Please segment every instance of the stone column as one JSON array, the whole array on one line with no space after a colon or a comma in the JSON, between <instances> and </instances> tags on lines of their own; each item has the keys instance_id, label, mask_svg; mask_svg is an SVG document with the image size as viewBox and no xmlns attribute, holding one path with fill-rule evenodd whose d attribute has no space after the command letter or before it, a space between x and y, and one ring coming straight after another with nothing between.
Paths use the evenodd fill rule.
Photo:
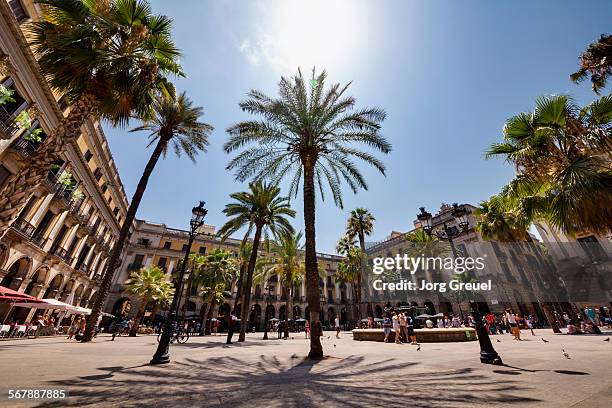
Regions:
<instances>
[{"instance_id":1,"label":"stone column","mask_svg":"<svg viewBox=\"0 0 612 408\"><path fill-rule=\"evenodd\" d=\"M48 194L47 197L46 195L31 218L29 222L34 226L36 227L38 223L48 208L50 203L53 198L54 194Z\"/></svg>"}]
</instances>

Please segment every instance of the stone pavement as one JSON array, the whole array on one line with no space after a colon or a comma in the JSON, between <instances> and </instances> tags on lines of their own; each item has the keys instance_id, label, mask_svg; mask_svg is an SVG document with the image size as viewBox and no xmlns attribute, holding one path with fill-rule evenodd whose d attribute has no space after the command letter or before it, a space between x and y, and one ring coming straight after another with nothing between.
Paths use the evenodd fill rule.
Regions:
<instances>
[{"instance_id":1,"label":"stone pavement","mask_svg":"<svg viewBox=\"0 0 612 408\"><path fill-rule=\"evenodd\" d=\"M147 365L156 347L156 336L121 337L112 343L109 337L100 336L93 343L83 344L61 338L45 338L0 342L0 406L69 406L130 407L134 406L165 407L176 404L181 407L203 406L252 407L375 407L379 406L438 407L510 406L527 407L609 407L612 400L612 341L604 342L606 336L577 336L555 335L549 330L537 330L535 337L523 331L523 342L512 341L510 335L493 336L493 343L507 366L480 365L478 342L422 344L419 352L415 346L353 341L349 332L336 341L332 332L326 332L323 341L326 359L315 363L304 360L309 345L300 333L287 340L261 340L261 333L249 334L244 344L224 345L225 336L193 337L185 345L171 345L172 364L162 366ZM60 388L68 390L69 399L53 402L16 401L7 399L7 390L16 388ZM570 359L563 357L562 347L569 353Z\"/></svg>"}]
</instances>

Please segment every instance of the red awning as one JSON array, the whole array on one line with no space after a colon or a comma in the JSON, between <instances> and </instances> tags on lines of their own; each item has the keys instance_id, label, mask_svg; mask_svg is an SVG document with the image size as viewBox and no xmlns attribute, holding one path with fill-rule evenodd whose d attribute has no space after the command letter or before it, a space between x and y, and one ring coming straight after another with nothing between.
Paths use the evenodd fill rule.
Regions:
<instances>
[{"instance_id":1,"label":"red awning","mask_svg":"<svg viewBox=\"0 0 612 408\"><path fill-rule=\"evenodd\" d=\"M26 294L15 291L6 287L0 286L0 302L8 302L12 303L21 302L28 302L45 303L41 300Z\"/></svg>"}]
</instances>

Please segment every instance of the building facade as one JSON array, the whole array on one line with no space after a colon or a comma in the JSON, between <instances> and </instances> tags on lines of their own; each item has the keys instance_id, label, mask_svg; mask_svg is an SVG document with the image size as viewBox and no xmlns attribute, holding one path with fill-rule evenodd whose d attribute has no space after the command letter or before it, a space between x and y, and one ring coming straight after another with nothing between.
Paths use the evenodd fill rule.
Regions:
<instances>
[{"instance_id":1,"label":"building facade","mask_svg":"<svg viewBox=\"0 0 612 408\"><path fill-rule=\"evenodd\" d=\"M189 236L187 231L168 227L165 225L139 220L135 224L128 249L119 270L116 274L105 310L113 315L126 314L130 317L134 317L141 301L125 292L124 285L131 272L136 271L143 267L159 266L167 273L169 281L176 274L184 256ZM338 314L346 323L350 317L349 306L352 300L348 285L337 283L334 277L338 263L343 257L318 253L319 268L325 271L319 282L323 321L332 321ZM280 276L273 276L264 284L254 284L252 288L250 322L258 329L262 328L267 307L269 317L285 319L287 294ZM222 241L216 236L214 226L204 225L190 252L204 255L218 249L225 249L238 258L240 241L232 238ZM205 304L200 294L202 288L192 286L188 294L186 284L180 307L181 313L188 319L201 319ZM306 300L305 285L294 289L291 318L295 319L304 318L308 312ZM211 310L211 317L222 319L228 311L235 311L234 301L237 288L235 281L228 290L231 296L227 296L223 304L216 304ZM146 317L153 318L159 311L151 304L146 313ZM266 256L262 250L261 256Z\"/></svg>"},{"instance_id":2,"label":"building facade","mask_svg":"<svg viewBox=\"0 0 612 408\"><path fill-rule=\"evenodd\" d=\"M97 121L89 120L81 127L81 133L77 139L67 145L55 164L49 170L48 176L31 197L0 243L0 285L41 298L54 298L84 307L90 305L96 294L101 276L113 245L118 237L121 223L125 216L128 204L120 177L101 127ZM0 99L0 187L12 174L23 171L46 137L57 125L69 107L62 106L59 97L49 87L42 75L22 31L25 22L41 20L40 5L24 0L0 1L0 91L11 98ZM35 310L16 308L9 313L14 320L30 320ZM1 319L9 312L5 306L0 312Z\"/></svg>"}]
</instances>

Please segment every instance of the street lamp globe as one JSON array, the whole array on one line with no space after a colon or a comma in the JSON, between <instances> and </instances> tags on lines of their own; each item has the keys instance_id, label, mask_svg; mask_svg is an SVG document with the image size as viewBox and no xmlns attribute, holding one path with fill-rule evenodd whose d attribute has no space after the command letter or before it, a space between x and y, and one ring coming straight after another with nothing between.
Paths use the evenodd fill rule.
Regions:
<instances>
[{"instance_id":1,"label":"street lamp globe","mask_svg":"<svg viewBox=\"0 0 612 408\"><path fill-rule=\"evenodd\" d=\"M455 202L452 206L452 210L451 214L452 214L461 230L466 231L469 226L468 217L469 213L467 209L466 209L464 205L459 205Z\"/></svg>"},{"instance_id":2,"label":"street lamp globe","mask_svg":"<svg viewBox=\"0 0 612 408\"><path fill-rule=\"evenodd\" d=\"M205 201L200 201L198 206L192 208L192 217L190 223L191 226L193 230L197 229L203 225L203 221L208 212L209 211L204 208Z\"/></svg>"}]
</instances>

